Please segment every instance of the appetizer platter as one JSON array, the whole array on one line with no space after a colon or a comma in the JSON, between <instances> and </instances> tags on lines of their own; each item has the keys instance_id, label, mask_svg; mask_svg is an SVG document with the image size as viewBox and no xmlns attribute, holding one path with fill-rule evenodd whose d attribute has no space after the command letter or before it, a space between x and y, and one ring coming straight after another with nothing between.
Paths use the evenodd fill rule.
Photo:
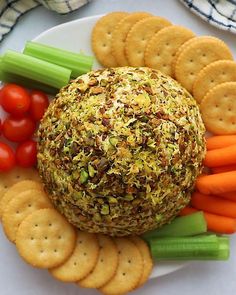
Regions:
<instances>
[{"instance_id":1,"label":"appetizer platter","mask_svg":"<svg viewBox=\"0 0 236 295\"><path fill-rule=\"evenodd\" d=\"M236 119L235 115L236 65L230 48L221 40L212 36L198 36L188 28L173 24L170 20L144 12L114 12L103 16L92 17L56 27L27 42L22 53L9 50L0 58L0 79L4 84L0 91L1 119L0 166L0 215L4 231L9 241L15 244L19 254L31 266L48 270L54 278L64 282L75 283L84 288L94 288L105 294L125 294L142 286L148 279L160 276L176 270L193 260L228 260L230 252L229 238L236 230L236 188L234 178L236 174ZM73 36L66 32L86 22L79 43L72 42Z\"/></svg>"}]
</instances>

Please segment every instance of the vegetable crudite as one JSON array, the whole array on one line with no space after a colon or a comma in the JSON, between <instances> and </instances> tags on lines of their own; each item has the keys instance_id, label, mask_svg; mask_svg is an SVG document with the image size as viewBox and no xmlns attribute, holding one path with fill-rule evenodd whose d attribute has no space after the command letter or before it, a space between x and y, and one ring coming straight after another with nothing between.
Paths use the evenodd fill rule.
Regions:
<instances>
[{"instance_id":1,"label":"vegetable crudite","mask_svg":"<svg viewBox=\"0 0 236 295\"><path fill-rule=\"evenodd\" d=\"M73 224L82 230L97 232L118 236L137 234L159 227L173 219L188 203L196 178L202 170L202 163L205 153L205 129L196 103L192 96L174 80L158 71L143 67L137 68L121 67L94 71L79 77L63 88L49 106L40 124L38 132L38 168L46 189L54 204L69 220Z\"/></svg>"}]
</instances>

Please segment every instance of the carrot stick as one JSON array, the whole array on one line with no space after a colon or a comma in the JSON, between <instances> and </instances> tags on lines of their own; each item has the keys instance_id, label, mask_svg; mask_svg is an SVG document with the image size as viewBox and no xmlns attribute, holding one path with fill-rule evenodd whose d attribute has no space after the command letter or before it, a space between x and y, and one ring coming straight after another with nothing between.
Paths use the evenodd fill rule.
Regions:
<instances>
[{"instance_id":1,"label":"carrot stick","mask_svg":"<svg viewBox=\"0 0 236 295\"><path fill-rule=\"evenodd\" d=\"M188 206L184 208L180 211L179 215L182 216L188 215L196 212L201 211L194 208Z\"/></svg>"},{"instance_id":2,"label":"carrot stick","mask_svg":"<svg viewBox=\"0 0 236 295\"><path fill-rule=\"evenodd\" d=\"M236 202L236 191L232 191L232 192L223 193L218 196L228 200L235 202Z\"/></svg>"},{"instance_id":3,"label":"carrot stick","mask_svg":"<svg viewBox=\"0 0 236 295\"><path fill-rule=\"evenodd\" d=\"M208 167L212 167L223 166L227 165L236 164L236 145L232 145L227 147L207 151L204 161L204 165Z\"/></svg>"},{"instance_id":4,"label":"carrot stick","mask_svg":"<svg viewBox=\"0 0 236 295\"><path fill-rule=\"evenodd\" d=\"M236 135L223 135L221 136L213 136L206 139L206 144L207 150L217 149L219 148L223 148L231 145L236 144Z\"/></svg>"},{"instance_id":5,"label":"carrot stick","mask_svg":"<svg viewBox=\"0 0 236 295\"><path fill-rule=\"evenodd\" d=\"M201 210L211 213L223 216L234 218L236 218L236 203L216 196L209 195L205 195L198 192L194 192L192 195L191 201L191 205L195 208Z\"/></svg>"},{"instance_id":6,"label":"carrot stick","mask_svg":"<svg viewBox=\"0 0 236 295\"><path fill-rule=\"evenodd\" d=\"M216 167L211 168L211 171L214 173L219 173L231 171L236 170L236 164L231 164L233 165L228 165Z\"/></svg>"},{"instance_id":7,"label":"carrot stick","mask_svg":"<svg viewBox=\"0 0 236 295\"><path fill-rule=\"evenodd\" d=\"M217 215L212 213L204 212L204 216L207 222L207 226L209 231L211 231L222 234L231 234L236 232L236 219L231 218ZM190 214L199 211L195 209L190 207L185 207L180 213L181 217L182 216Z\"/></svg>"},{"instance_id":8,"label":"carrot stick","mask_svg":"<svg viewBox=\"0 0 236 295\"><path fill-rule=\"evenodd\" d=\"M217 173L219 174L206 175L198 177L196 182L196 186L197 188L201 193L209 195L209 194L218 195L228 192L236 191L236 171L229 171L231 172Z\"/></svg>"}]
</instances>

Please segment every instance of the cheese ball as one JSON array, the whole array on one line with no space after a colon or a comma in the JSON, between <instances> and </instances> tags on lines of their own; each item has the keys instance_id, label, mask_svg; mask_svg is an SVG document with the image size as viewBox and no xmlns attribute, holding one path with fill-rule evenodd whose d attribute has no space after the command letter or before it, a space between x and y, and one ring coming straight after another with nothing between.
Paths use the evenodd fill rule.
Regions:
<instances>
[{"instance_id":1,"label":"cheese ball","mask_svg":"<svg viewBox=\"0 0 236 295\"><path fill-rule=\"evenodd\" d=\"M72 224L82 230L94 233L102 233L114 236L138 235L154 228L158 228L172 220L189 202L196 178L202 171L202 161L205 155L205 130L197 104L191 95L173 79L156 70L145 68L120 67L93 71L79 77L63 88L51 103L40 124L38 132L38 167L44 186L55 206Z\"/></svg>"}]
</instances>

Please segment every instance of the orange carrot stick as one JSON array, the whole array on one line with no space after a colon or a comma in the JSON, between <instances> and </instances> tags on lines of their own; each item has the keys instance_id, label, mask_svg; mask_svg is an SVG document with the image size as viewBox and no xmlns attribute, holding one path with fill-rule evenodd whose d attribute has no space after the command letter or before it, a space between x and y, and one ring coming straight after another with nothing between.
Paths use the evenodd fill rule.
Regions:
<instances>
[{"instance_id":1,"label":"orange carrot stick","mask_svg":"<svg viewBox=\"0 0 236 295\"><path fill-rule=\"evenodd\" d=\"M212 213L204 212L204 216L207 222L207 227L209 231L211 231L222 234L231 234L236 232L236 219L231 218L217 215ZM185 207L180 213L181 216L191 214L195 212L200 211L190 207Z\"/></svg>"},{"instance_id":2,"label":"orange carrot stick","mask_svg":"<svg viewBox=\"0 0 236 295\"><path fill-rule=\"evenodd\" d=\"M201 210L211 213L223 216L234 218L236 218L236 203L216 196L210 195L205 195L198 192L194 192L192 195L191 202L192 207Z\"/></svg>"},{"instance_id":3,"label":"orange carrot stick","mask_svg":"<svg viewBox=\"0 0 236 295\"><path fill-rule=\"evenodd\" d=\"M209 194L218 195L228 192L236 191L236 171L229 171L231 172L217 173L219 174L206 175L198 177L196 182L196 186L197 188L201 193L209 195Z\"/></svg>"},{"instance_id":4,"label":"orange carrot stick","mask_svg":"<svg viewBox=\"0 0 236 295\"><path fill-rule=\"evenodd\" d=\"M201 211L194 208L188 206L184 208L180 211L179 215L182 216L188 215L194 213L198 211Z\"/></svg>"},{"instance_id":5,"label":"orange carrot stick","mask_svg":"<svg viewBox=\"0 0 236 295\"><path fill-rule=\"evenodd\" d=\"M211 171L214 173L221 173L231 171L236 170L236 164L231 164L233 165L228 165L216 167L211 168Z\"/></svg>"},{"instance_id":6,"label":"orange carrot stick","mask_svg":"<svg viewBox=\"0 0 236 295\"><path fill-rule=\"evenodd\" d=\"M221 148L226 147L231 145L236 144L236 135L222 135L220 136L213 136L206 139L206 144L207 150L209 150Z\"/></svg>"},{"instance_id":7,"label":"orange carrot stick","mask_svg":"<svg viewBox=\"0 0 236 295\"><path fill-rule=\"evenodd\" d=\"M235 202L236 202L236 191L232 191L232 192L223 193L218 196L228 200Z\"/></svg>"},{"instance_id":8,"label":"orange carrot stick","mask_svg":"<svg viewBox=\"0 0 236 295\"><path fill-rule=\"evenodd\" d=\"M204 165L208 167L212 167L223 166L227 165L236 164L236 145L232 145L230 146L218 149L207 151L204 161Z\"/></svg>"}]
</instances>

